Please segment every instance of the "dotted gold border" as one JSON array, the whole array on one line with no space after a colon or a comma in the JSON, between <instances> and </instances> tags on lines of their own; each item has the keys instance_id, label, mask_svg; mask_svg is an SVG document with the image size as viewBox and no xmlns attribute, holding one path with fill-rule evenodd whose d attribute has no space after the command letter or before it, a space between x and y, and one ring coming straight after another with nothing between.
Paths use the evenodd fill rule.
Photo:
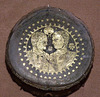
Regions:
<instances>
[{"instance_id":1,"label":"dotted gold border","mask_svg":"<svg viewBox=\"0 0 100 97\"><path fill-rule=\"evenodd\" d=\"M31 34L30 34L26 34L28 35L28 39L27 37L24 39L27 41L23 43L26 45L27 45L29 38L30 37L32 36L30 35L32 34L38 30L45 27L50 26L58 27L59 28L63 29L63 30L68 32L69 34L70 36L71 34L71 36L75 42L76 49L77 55L75 56L80 56L77 54L81 51L78 50L79 46L76 46L80 43L78 41L77 43L77 38L75 38L75 36L74 32L76 33L79 31L75 29L73 25L71 28L75 31L69 31L71 32L67 31L70 29L67 28L66 30L65 27L60 25L61 24L57 25L56 24L55 22L54 25L50 25L52 24L50 22L49 25L45 24L46 25L40 25L42 26L35 28L37 29L32 29L34 30L29 32L31 32ZM68 73L63 75L63 77L65 77L71 74L71 72L73 73L76 71L74 70L79 68L78 66L82 65L81 64L81 62L78 62L78 65L76 65L75 69L73 69L70 73L69 71ZM19 48L18 47L19 55L21 58L22 63L23 61L23 66L27 66L26 65L24 62L24 61L22 57L22 53L20 51L23 49ZM84 46L84 43L82 41L84 40L82 39L80 34L76 35L80 38L80 42L82 42L82 44L80 45ZM48 77L44 76L44 78L41 74L40 77L40 78L49 79L51 79L51 77ZM32 75L33 71L28 69L30 68L29 67L26 67L26 70L30 70L29 71ZM28 33L28 31L26 28L24 32L22 35L24 36L26 32L27 33ZM36 26L35 25L34 23L30 26L28 26L28 29L31 29L31 26ZM37 24L41 23L39 22L44 22L44 20L40 20L42 21L37 21ZM55 21L56 20L52 18L51 21ZM60 19L57 19L57 22L60 22ZM70 26L70 23L67 23L67 26ZM33 75L38 76L38 74L36 73ZM22 42L23 38L22 36L20 40L21 40ZM21 41L20 43L19 41L19 45L22 45ZM62 21L63 24L67 22L63 21ZM83 51L86 49L82 48L82 52ZM26 49L26 46L24 46L22 47ZM82 56L80 59L81 60L83 60ZM46 19L46 21L49 21L49 19ZM27 55L24 55L24 57L27 57ZM56 79L56 75L55 77L52 78L55 79ZM59 78L62 78L62 76L59 76ZM26 52L26 50L22 51L25 52ZM84 55L84 52L81 54ZM73 59L76 60L77 60L77 58ZM25 60L28 61L28 60L29 59ZM75 62L72 63L75 64ZM71 67L73 66L72 64Z\"/></svg>"}]
</instances>

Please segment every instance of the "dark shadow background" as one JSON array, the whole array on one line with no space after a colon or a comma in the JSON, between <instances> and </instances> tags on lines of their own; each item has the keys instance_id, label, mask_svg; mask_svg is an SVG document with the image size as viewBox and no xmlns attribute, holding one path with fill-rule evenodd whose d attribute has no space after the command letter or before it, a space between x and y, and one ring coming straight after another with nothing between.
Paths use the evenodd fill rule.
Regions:
<instances>
[{"instance_id":1,"label":"dark shadow background","mask_svg":"<svg viewBox=\"0 0 100 97\"><path fill-rule=\"evenodd\" d=\"M99 63L100 57L100 26L99 28L100 22L100 1L98 0L0 0L0 97L33 97L32 95L22 90L20 90L20 88L17 84L13 82L6 68L5 61L5 49L8 36L10 33L10 31L17 21L24 15L28 13L34 9L42 6L46 6L49 4L50 6L57 7L62 9L67 10L71 12L76 16L82 20L88 28L93 38L95 46L95 55L93 67L92 71L87 81L86 82L84 87L82 87L77 91L69 96L67 97L100 97L100 61Z\"/></svg>"}]
</instances>

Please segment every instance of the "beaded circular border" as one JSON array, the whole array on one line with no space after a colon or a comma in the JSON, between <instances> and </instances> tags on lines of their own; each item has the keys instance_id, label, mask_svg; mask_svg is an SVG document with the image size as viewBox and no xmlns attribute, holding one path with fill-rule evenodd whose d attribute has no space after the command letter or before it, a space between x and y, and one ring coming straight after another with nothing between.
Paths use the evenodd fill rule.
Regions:
<instances>
[{"instance_id":1,"label":"beaded circular border","mask_svg":"<svg viewBox=\"0 0 100 97\"><path fill-rule=\"evenodd\" d=\"M77 41L77 37L76 39L75 37L76 35L73 33L78 33L78 30L74 28L76 27L72 26L71 25L71 29L75 30L73 31L67 31L70 29L68 28L65 29L65 27L60 25L61 24L57 25L56 24L55 22L54 25L50 25L52 24L50 22L49 25L45 24L46 25L41 25L41 27L37 27L36 29L32 29L34 30L29 32L32 32L29 34L27 29L31 29L33 25L34 28L35 24L34 22L32 25L27 27L28 28L24 30L26 31L24 31L21 38L20 39L19 46L22 45L22 41L24 40L23 35L24 37L26 33L28 37L31 37L31 34L40 29L48 26L51 26L60 28L68 32L71 36L75 42L76 48L76 52L77 52L75 59L73 59L77 61L77 58L76 57L79 57L79 52L81 52L77 49L79 49L79 46L76 46L80 43L78 42ZM82 60L79 62L78 63L75 67L76 68L71 70L73 71L68 71L68 73L63 75L63 77L66 77L67 75L71 75L70 74L75 72L75 69L78 69L81 64L81 62L83 60L83 57L80 57L80 60ZM21 47L18 47L18 48L20 59L23 63L24 68L27 64L25 63L23 58L22 55L21 51L22 51ZM77 34L77 36L78 38L79 36L79 41L82 42L81 45L84 46L84 44L83 40L81 36L81 34ZM40 78L48 79L52 79L51 78L49 75L48 77L46 76L42 77L44 76L40 75ZM24 45L26 45L28 40L30 39L26 37L26 39L25 37L26 42L24 42L24 44L23 48L26 49L26 46ZM85 48L83 46L81 50L82 50L81 56L82 55L86 54L84 52ZM30 70L29 71L32 75L33 71L31 70L30 69L27 65L26 70ZM44 20L40 20L42 21L37 21L37 24L41 23L39 22L44 22ZM54 21L56 20L52 18L51 18L51 22L52 21ZM59 22L60 22L60 19L57 19L56 21ZM64 24L67 22L63 21L61 22ZM67 23L67 26L70 26L70 23ZM36 73L33 75L38 76L38 74ZM56 79L56 76L54 76L53 79ZM50 19L46 19L46 21L49 21ZM26 52L26 50L23 50L23 52ZM27 57L27 55L24 55L24 57ZM62 76L59 76L59 78L62 78ZM28 61L28 59L24 60L27 61ZM72 63L75 64L75 62ZM70 70L70 68L67 69ZM71 67L73 66L72 64Z\"/></svg>"}]
</instances>

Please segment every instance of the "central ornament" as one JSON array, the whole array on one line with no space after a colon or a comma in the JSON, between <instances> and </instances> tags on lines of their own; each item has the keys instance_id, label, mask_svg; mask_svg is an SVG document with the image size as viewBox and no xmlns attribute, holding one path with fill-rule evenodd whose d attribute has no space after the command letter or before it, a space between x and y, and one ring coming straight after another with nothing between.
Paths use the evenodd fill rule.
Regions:
<instances>
[{"instance_id":1,"label":"central ornament","mask_svg":"<svg viewBox=\"0 0 100 97\"><path fill-rule=\"evenodd\" d=\"M52 27L48 26L44 28L43 29L32 33L32 34L28 42L30 42L32 45L32 49L30 50L29 51L26 47L26 54L29 61L29 64L32 64L32 68L34 67L41 72L45 73L49 73L54 74L54 73L58 74L58 72L60 72L64 71L70 67L74 61L74 59L76 55L76 51L72 51L68 50L69 36L68 32L66 31L62 31L64 30L58 31L56 30Z\"/></svg>"}]
</instances>

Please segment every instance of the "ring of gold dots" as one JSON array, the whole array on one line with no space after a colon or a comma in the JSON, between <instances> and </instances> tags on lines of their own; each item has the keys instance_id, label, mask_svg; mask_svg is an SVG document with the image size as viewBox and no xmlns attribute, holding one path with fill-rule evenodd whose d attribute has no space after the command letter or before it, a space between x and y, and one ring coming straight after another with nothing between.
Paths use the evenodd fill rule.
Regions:
<instances>
[{"instance_id":1,"label":"ring of gold dots","mask_svg":"<svg viewBox=\"0 0 100 97\"><path fill-rule=\"evenodd\" d=\"M79 46L76 46L80 43L76 41L78 39L73 37L75 37L75 34L72 35L73 32L71 30L69 33L68 28L66 30L63 25L62 28L60 24L58 25L56 25L55 22L53 26L56 27L60 28L68 32L72 37L75 42L76 50L77 53L81 52L78 50ZM46 23L45 25L41 25L41 27L37 27L37 29L34 29L34 32L31 31L31 34L40 29L48 26ZM44 76L44 78L41 74L40 77L40 78L49 79L51 79L51 77L48 77ZM71 74L71 72L67 72L69 73L63 75L63 77L67 77L66 76ZM76 34L78 32L74 27L73 25L71 28L76 30L74 30ZM78 69L78 66L76 66L75 69L73 69L72 72L72 73L76 71L74 70L77 69ZM27 43L29 39L30 38L26 38L27 42L25 42L23 43L27 45ZM41 23L39 22L44 22L44 20L40 20L42 21L37 21L37 24ZM80 34L76 35L79 37L81 37L82 36ZM33 75L37 76L39 74L36 73ZM31 26L28 26L28 29L31 29ZM21 48L18 48L18 51L21 51ZM22 56L22 53L19 53L19 56ZM57 19L57 22L61 21L59 20L61 19ZM81 38L80 38L80 41L82 41L84 40ZM20 43L19 41L19 45L22 45L21 41ZM30 69L30 73L33 73L32 69L31 71ZM70 24L71 23L67 23L68 27ZM86 49L82 48L82 52L83 51ZM81 65L81 62L79 62L78 65ZM24 66L27 64L23 63L23 67ZM26 67L27 70L29 70L29 67ZM35 26L34 22L32 25L33 26ZM25 31L26 32L28 32L27 28ZM32 37L30 36L32 35L28 34L29 37ZM82 56L80 59L81 60L83 60ZM49 19L46 19L46 21L49 21ZM65 23L65 21L62 21L62 23ZM51 26L51 23L49 23L49 26ZM22 36L20 40L23 40ZM81 45L85 45L84 44L83 42L82 43ZM26 48L26 46L23 46L23 48ZM27 55L24 55L24 57L27 57ZM21 58L21 61L23 61L23 58ZM56 75L55 77L52 78L55 79L56 79ZM59 78L62 78L62 76L59 76ZM51 20L54 21L53 17ZM23 33L23 37L25 34L26 33ZM27 52L25 50L22 52ZM78 54L75 56L80 56ZM81 54L84 55L84 53ZM75 60L77 60L76 57ZM75 62L72 63L75 64Z\"/></svg>"}]
</instances>

